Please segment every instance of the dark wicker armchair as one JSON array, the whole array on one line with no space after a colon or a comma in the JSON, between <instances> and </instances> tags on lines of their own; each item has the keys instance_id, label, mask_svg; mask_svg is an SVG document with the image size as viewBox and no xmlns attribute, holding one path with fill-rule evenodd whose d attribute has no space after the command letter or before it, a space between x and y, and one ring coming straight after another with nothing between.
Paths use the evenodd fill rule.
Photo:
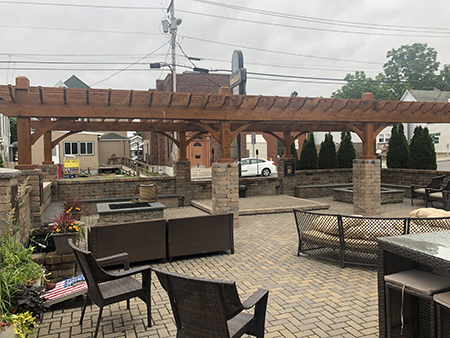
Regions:
<instances>
[{"instance_id":1,"label":"dark wicker armchair","mask_svg":"<svg viewBox=\"0 0 450 338\"><path fill-rule=\"evenodd\" d=\"M147 314L148 326L151 327L151 270L150 266L144 266L130 270L126 252L124 253L99 259L94 258L91 252L80 249L69 239L69 244L73 250L81 267L82 272L88 285L87 295L80 319L80 326L82 326L83 319L88 301L88 298L100 308L94 338L97 337L100 322L104 306L126 300L128 310L130 307L129 299L138 297L147 304ZM111 265L115 265L124 263L125 271L114 273L110 273L104 270L101 266ZM130 276L142 273L142 282Z\"/></svg>"},{"instance_id":2,"label":"dark wicker armchair","mask_svg":"<svg viewBox=\"0 0 450 338\"><path fill-rule=\"evenodd\" d=\"M184 276L157 269L153 269L164 289L168 292L177 328L177 338L185 338L189 337L206 338L240 337L246 333L260 338L264 337L265 316L269 291L260 289L242 304L234 282L203 279ZM255 307L253 315L241 311Z\"/></svg>"},{"instance_id":3,"label":"dark wicker armchair","mask_svg":"<svg viewBox=\"0 0 450 338\"><path fill-rule=\"evenodd\" d=\"M426 207L428 207L428 203L430 203L432 207L433 205L432 201L442 201L444 210L449 210L449 202L448 198L450 193L450 179L443 188L439 189L426 188L426 194L425 199Z\"/></svg>"},{"instance_id":4,"label":"dark wicker armchair","mask_svg":"<svg viewBox=\"0 0 450 338\"><path fill-rule=\"evenodd\" d=\"M426 185L419 186L413 185L411 185L411 204L413 207L413 199L416 197L422 196L424 199L426 196L427 190L425 189L440 189L442 183L445 177L445 175L441 175L439 176L433 177L431 181Z\"/></svg>"}]
</instances>

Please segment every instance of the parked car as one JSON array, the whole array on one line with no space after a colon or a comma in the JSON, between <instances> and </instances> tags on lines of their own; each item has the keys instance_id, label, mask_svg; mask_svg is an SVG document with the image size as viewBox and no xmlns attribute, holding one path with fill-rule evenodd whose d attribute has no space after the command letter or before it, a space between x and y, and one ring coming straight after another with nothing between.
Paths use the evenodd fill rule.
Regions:
<instances>
[{"instance_id":1,"label":"parked car","mask_svg":"<svg viewBox=\"0 0 450 338\"><path fill-rule=\"evenodd\" d=\"M256 176L260 175L265 177L270 176L271 173L276 172L276 167L273 161L269 161L261 158L242 158L241 161L241 172L242 176ZM234 162L238 162L237 160Z\"/></svg>"}]
</instances>

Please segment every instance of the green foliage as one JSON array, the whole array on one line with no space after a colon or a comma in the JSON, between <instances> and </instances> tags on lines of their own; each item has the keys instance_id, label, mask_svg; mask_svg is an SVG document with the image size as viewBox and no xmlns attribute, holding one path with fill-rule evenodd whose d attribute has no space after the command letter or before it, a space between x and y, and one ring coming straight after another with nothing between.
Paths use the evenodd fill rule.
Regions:
<instances>
[{"instance_id":1,"label":"green foliage","mask_svg":"<svg viewBox=\"0 0 450 338\"><path fill-rule=\"evenodd\" d=\"M428 47L427 43L415 43L411 45L403 45L397 49L393 49L387 52L387 61L383 67L384 72L379 74L373 79L365 75L364 71L358 71L354 74L349 74L344 78L348 82L338 90L332 94L332 98L338 98L361 99L362 94L366 92L372 92L374 95L374 99L383 100L399 100L407 89L428 90L440 89L441 90L450 90L450 66L445 64L439 75L437 73L440 64L437 60L437 53L434 48Z\"/></svg>"},{"instance_id":2,"label":"green foliage","mask_svg":"<svg viewBox=\"0 0 450 338\"><path fill-rule=\"evenodd\" d=\"M17 118L15 117L11 117L9 118L10 122L10 139L11 143L16 142L17 142Z\"/></svg>"},{"instance_id":3,"label":"green foliage","mask_svg":"<svg viewBox=\"0 0 450 338\"><path fill-rule=\"evenodd\" d=\"M0 168L4 168L4 165L2 156L0 154Z\"/></svg>"},{"instance_id":4,"label":"green foliage","mask_svg":"<svg viewBox=\"0 0 450 338\"><path fill-rule=\"evenodd\" d=\"M344 79L347 81L347 84L343 86L335 92L332 93L331 97L334 98L361 99L362 95L367 92L370 92L374 94L374 99L381 100L385 100L389 99L389 93L388 89L379 84L383 81L378 76L374 79L367 77L364 71L356 71L354 75L350 74L347 74Z\"/></svg>"},{"instance_id":5,"label":"green foliage","mask_svg":"<svg viewBox=\"0 0 450 338\"><path fill-rule=\"evenodd\" d=\"M405 136L404 131L403 124L394 124L392 128L391 135L389 142L387 155L386 159L386 163L388 168L408 168L409 150L409 146Z\"/></svg>"},{"instance_id":6,"label":"green foliage","mask_svg":"<svg viewBox=\"0 0 450 338\"><path fill-rule=\"evenodd\" d=\"M317 154L317 150L315 144L314 138L314 134L311 132L312 133L308 133L307 137L304 142L302 148L300 156L300 162L299 169L302 170L308 170L317 169L318 165Z\"/></svg>"},{"instance_id":7,"label":"green foliage","mask_svg":"<svg viewBox=\"0 0 450 338\"><path fill-rule=\"evenodd\" d=\"M329 133L325 134L325 138L321 145L318 158L318 169L334 169L338 167L336 151L335 144L333 140L333 136Z\"/></svg>"},{"instance_id":8,"label":"green foliage","mask_svg":"<svg viewBox=\"0 0 450 338\"><path fill-rule=\"evenodd\" d=\"M140 131L136 131L132 134L135 136L141 136L142 138L142 132Z\"/></svg>"},{"instance_id":9,"label":"green foliage","mask_svg":"<svg viewBox=\"0 0 450 338\"><path fill-rule=\"evenodd\" d=\"M421 169L436 170L437 168L436 155L433 141L429 133L428 128L422 128L421 126L417 126L414 131L413 139L411 140L408 167L411 169Z\"/></svg>"},{"instance_id":10,"label":"green foliage","mask_svg":"<svg viewBox=\"0 0 450 338\"><path fill-rule=\"evenodd\" d=\"M341 140L337 154L338 168L353 168L353 161L356 157L356 152L353 144L351 138L350 132L341 132Z\"/></svg>"}]
</instances>

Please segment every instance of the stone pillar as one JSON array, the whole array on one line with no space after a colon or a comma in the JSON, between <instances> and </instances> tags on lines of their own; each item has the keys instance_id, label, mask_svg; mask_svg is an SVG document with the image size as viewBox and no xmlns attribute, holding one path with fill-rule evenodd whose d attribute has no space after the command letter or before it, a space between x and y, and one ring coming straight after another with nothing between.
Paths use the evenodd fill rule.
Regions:
<instances>
[{"instance_id":1,"label":"stone pillar","mask_svg":"<svg viewBox=\"0 0 450 338\"><path fill-rule=\"evenodd\" d=\"M212 163L212 208L213 214L233 213L233 221L234 227L239 227L239 188L238 167L238 163Z\"/></svg>"},{"instance_id":2,"label":"stone pillar","mask_svg":"<svg viewBox=\"0 0 450 338\"><path fill-rule=\"evenodd\" d=\"M179 205L189 206L192 199L191 182L191 162L186 160L182 161L178 161L174 162L174 171L176 186L176 193L180 195Z\"/></svg>"},{"instance_id":3,"label":"stone pillar","mask_svg":"<svg viewBox=\"0 0 450 338\"><path fill-rule=\"evenodd\" d=\"M295 187L296 183L295 176L295 157L282 157L277 160L277 175L280 181L280 193L286 195L295 196Z\"/></svg>"},{"instance_id":4,"label":"stone pillar","mask_svg":"<svg viewBox=\"0 0 450 338\"><path fill-rule=\"evenodd\" d=\"M19 207L15 200L17 195L18 185L18 178L21 174L20 170L0 168L0 189L2 192L0 195L0 237L5 234L9 226L8 222L11 210L14 206ZM18 211L16 209L16 214Z\"/></svg>"},{"instance_id":5,"label":"stone pillar","mask_svg":"<svg viewBox=\"0 0 450 338\"><path fill-rule=\"evenodd\" d=\"M28 177L28 184L31 188L30 197L30 202L31 218L34 226L38 226L42 224L42 218L43 210L41 210L41 198L43 195L43 190L41 173L41 169L36 169L32 170L22 170L22 175L19 180L19 184L23 183Z\"/></svg>"},{"instance_id":6,"label":"stone pillar","mask_svg":"<svg viewBox=\"0 0 450 338\"><path fill-rule=\"evenodd\" d=\"M357 215L372 216L381 215L381 177L380 160L376 159L357 159L353 161L353 213Z\"/></svg>"},{"instance_id":7,"label":"stone pillar","mask_svg":"<svg viewBox=\"0 0 450 338\"><path fill-rule=\"evenodd\" d=\"M58 166L54 164L51 164L47 165L43 164L38 166L38 167L42 172L42 180L45 182L52 182L52 188L51 186L52 194L52 201L57 201L58 199Z\"/></svg>"}]
</instances>

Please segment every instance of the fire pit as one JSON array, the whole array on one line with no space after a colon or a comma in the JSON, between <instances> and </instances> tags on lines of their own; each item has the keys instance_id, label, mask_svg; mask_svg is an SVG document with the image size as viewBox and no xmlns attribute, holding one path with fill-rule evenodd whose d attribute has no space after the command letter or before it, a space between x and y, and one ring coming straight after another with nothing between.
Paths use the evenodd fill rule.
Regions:
<instances>
[{"instance_id":1,"label":"fire pit","mask_svg":"<svg viewBox=\"0 0 450 338\"><path fill-rule=\"evenodd\" d=\"M384 188L380 188L381 196L381 204L399 203L403 203L404 190ZM340 188L336 189L333 189L333 200L349 203L353 203L353 188Z\"/></svg>"},{"instance_id":2,"label":"fire pit","mask_svg":"<svg viewBox=\"0 0 450 338\"><path fill-rule=\"evenodd\" d=\"M104 203L97 203L97 211L99 215L99 223L117 223L130 222L140 220L163 218L165 206L159 202L145 203L141 203L126 201L127 202Z\"/></svg>"}]
</instances>

